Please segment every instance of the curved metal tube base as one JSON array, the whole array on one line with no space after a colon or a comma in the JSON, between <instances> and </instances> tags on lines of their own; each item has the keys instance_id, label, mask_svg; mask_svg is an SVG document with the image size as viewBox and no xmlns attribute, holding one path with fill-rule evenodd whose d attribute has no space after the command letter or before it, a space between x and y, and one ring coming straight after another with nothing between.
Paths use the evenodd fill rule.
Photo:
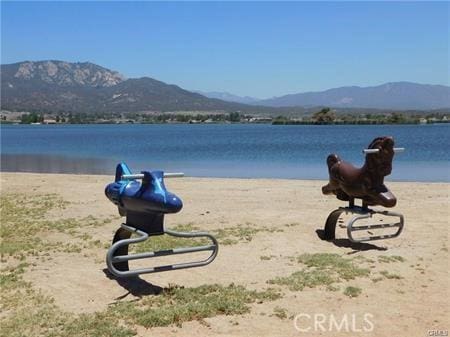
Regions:
<instances>
[{"instance_id":1,"label":"curved metal tube base","mask_svg":"<svg viewBox=\"0 0 450 337\"><path fill-rule=\"evenodd\" d=\"M342 213L351 213L355 215L346 224L348 239L355 243L394 238L398 237L402 231L404 226L404 215L390 211L382 211L354 206L352 207L341 207L331 212L327 218L324 230L324 239L329 240L335 240L335 231L338 220ZM398 221L393 223L373 224L358 226L355 225L358 220L371 218L375 214L380 214L384 216L398 218ZM387 228L397 228L396 233L381 235L373 235L365 237L360 237L356 238L353 236L354 232L365 230L384 229Z\"/></svg>"},{"instance_id":2,"label":"curved metal tube base","mask_svg":"<svg viewBox=\"0 0 450 337\"><path fill-rule=\"evenodd\" d=\"M175 270L205 266L213 261L216 257L218 253L218 243L215 237L210 234L203 232L178 232L168 229L164 229L163 235L165 234L176 237L191 238L205 237L210 239L212 243L211 245L177 248L152 252L132 254L128 254L128 245L143 242L151 236L145 232L125 224L121 224L121 228L118 229L114 237L113 244L107 252L106 261L108 269L115 277L127 277L136 276L141 274L152 273ZM128 261L157 257L198 252L203 251L212 251L211 255L206 259L198 261L181 263L176 264L129 270ZM131 238L132 233L138 234L137 238Z\"/></svg>"}]
</instances>

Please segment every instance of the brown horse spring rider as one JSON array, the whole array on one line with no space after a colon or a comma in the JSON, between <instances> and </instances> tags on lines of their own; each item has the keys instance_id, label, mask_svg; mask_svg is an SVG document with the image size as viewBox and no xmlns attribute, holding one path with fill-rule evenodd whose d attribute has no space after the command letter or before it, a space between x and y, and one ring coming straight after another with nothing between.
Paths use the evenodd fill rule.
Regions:
<instances>
[{"instance_id":1,"label":"brown horse spring rider","mask_svg":"<svg viewBox=\"0 0 450 337\"><path fill-rule=\"evenodd\" d=\"M354 204L354 199L358 198L363 200L363 207L370 205L380 205L386 207L394 207L396 204L396 198L388 188L384 184L384 177L390 174L392 170L392 162L394 154L394 141L392 137L378 137L373 140L368 148L371 149L378 149L378 153L366 154L365 164L360 168L356 168L351 164L342 160L335 154L330 154L327 159L327 163L329 171L330 180L328 184L322 187L323 194L335 194L339 200L348 201L352 207Z\"/></svg>"}]
</instances>

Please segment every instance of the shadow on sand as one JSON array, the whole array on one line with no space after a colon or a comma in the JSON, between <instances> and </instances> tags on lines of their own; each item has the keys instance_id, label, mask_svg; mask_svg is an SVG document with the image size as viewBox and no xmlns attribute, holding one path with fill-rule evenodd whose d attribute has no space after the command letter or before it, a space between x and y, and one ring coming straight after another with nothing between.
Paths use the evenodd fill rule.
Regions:
<instances>
[{"instance_id":1,"label":"shadow on sand","mask_svg":"<svg viewBox=\"0 0 450 337\"><path fill-rule=\"evenodd\" d=\"M346 248L350 248L354 250L354 251L348 254L353 254L359 251L375 250L382 251L386 251L387 249L386 247L382 247L375 245L367 243L361 243L353 242L348 239L335 239L331 240L328 240L338 247ZM322 240L325 240L325 233L323 229L317 229L316 232L317 236Z\"/></svg>"},{"instance_id":2,"label":"shadow on sand","mask_svg":"<svg viewBox=\"0 0 450 337\"><path fill-rule=\"evenodd\" d=\"M159 295L163 291L162 287L152 284L142 279L138 276L122 278L118 278L113 275L106 268L102 270L108 278L117 282L123 288L129 292L116 298L115 300L120 300L126 297L131 294L136 297L139 297L151 295Z\"/></svg>"}]
</instances>

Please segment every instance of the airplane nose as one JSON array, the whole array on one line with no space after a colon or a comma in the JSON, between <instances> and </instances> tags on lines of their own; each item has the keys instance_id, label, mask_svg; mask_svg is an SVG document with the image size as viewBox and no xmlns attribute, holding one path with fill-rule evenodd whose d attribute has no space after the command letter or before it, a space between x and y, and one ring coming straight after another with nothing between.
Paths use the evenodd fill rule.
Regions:
<instances>
[{"instance_id":1,"label":"airplane nose","mask_svg":"<svg viewBox=\"0 0 450 337\"><path fill-rule=\"evenodd\" d=\"M182 202L183 201L174 194L170 193L169 193L166 200L166 206L169 212L174 213L175 213L181 210L183 206Z\"/></svg>"}]
</instances>

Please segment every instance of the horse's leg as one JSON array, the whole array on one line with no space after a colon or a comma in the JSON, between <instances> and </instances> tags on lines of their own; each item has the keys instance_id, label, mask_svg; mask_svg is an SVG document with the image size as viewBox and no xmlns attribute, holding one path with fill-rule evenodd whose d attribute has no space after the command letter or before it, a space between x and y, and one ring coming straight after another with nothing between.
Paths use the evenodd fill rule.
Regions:
<instances>
[{"instance_id":1,"label":"horse's leg","mask_svg":"<svg viewBox=\"0 0 450 337\"><path fill-rule=\"evenodd\" d=\"M397 201L396 198L391 191L386 188L386 190L381 192L377 193L370 194L370 199L371 199L369 204L378 205L380 205L387 208L390 208L395 206Z\"/></svg>"},{"instance_id":2,"label":"horse's leg","mask_svg":"<svg viewBox=\"0 0 450 337\"><path fill-rule=\"evenodd\" d=\"M389 191L389 192L380 193L379 196L380 199L382 203L381 204L385 207L390 208L395 206L397 201L395 196Z\"/></svg>"}]
</instances>

